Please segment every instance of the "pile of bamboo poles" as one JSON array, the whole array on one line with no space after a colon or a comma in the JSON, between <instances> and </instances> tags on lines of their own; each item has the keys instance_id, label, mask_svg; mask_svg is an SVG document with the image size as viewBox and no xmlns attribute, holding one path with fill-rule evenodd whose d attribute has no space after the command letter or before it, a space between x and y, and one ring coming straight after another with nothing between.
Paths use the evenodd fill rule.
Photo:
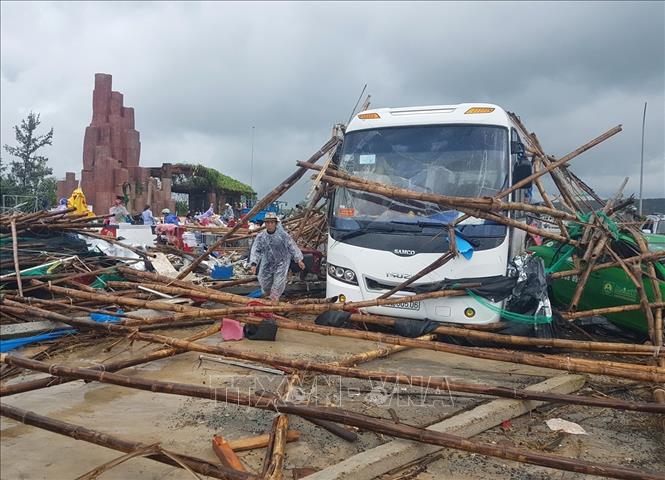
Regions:
<instances>
[{"instance_id":1,"label":"pile of bamboo poles","mask_svg":"<svg viewBox=\"0 0 665 480\"><path fill-rule=\"evenodd\" d=\"M317 171L314 186L305 207L282 223L302 248L320 248L327 239L327 193L340 188L357 190L412 204L423 202L461 211L464 215L441 232L449 237L451 249L422 271L374 299L358 302L303 301L256 304L253 299L231 293L228 289L246 280L219 282L205 286L183 279L214 251L237 249L239 244L256 236L263 228L250 231L240 226L208 231L221 234L220 239L172 278L150 271L137 270L116 262L74 261L65 270L21 282L20 269L37 262L28 254L36 242L20 244L19 235L73 232L94 236L98 218L79 218L66 212L0 216L0 235L12 239L12 248L0 247L13 256L1 265L15 267L14 276L3 279L0 313L12 322L49 321L63 323L91 341L128 340L155 344L156 350L87 370L14 355L2 355L2 363L8 367L49 373L45 378L0 385L0 396L7 397L81 379L170 394L209 398L277 412L268 440L265 458L260 474L246 472L235 463L221 465L116 438L2 404L1 415L61 434L71 435L125 452L145 451L156 461L186 466L192 470L219 478L282 478L290 414L301 416L343 436L353 434L336 424L348 425L383 434L547 467L617 478L661 478L654 473L554 456L510 447L499 447L370 417L336 407L323 408L291 402L292 386L310 374L336 375L347 378L371 380L505 398L515 398L664 415L665 401L655 392L656 402L628 401L617 398L559 394L422 377L402 371L359 369L356 364L412 348L517 364L552 368L649 384L665 384L665 350L661 350L663 298L647 298L644 281L659 293L653 262L662 260L664 255L649 253L638 231L623 221L621 191L587 220L580 215L585 206L580 192L593 196L593 191L565 167L570 160L621 131L617 126L558 160L545 154L535 136L524 131L536 170L533 174L492 198L454 197L399 189L353 176L337 169L332 159L341 137L335 136L305 162L298 162L298 169L255 205L248 218L280 197L310 170ZM640 294L640 303L622 309L641 309L649 320L650 345L565 339L540 339L505 335L459 326L440 325L430 337L413 339L372 330L373 326L393 327L395 319L365 314L365 308L403 302L399 292L457 257L454 227L468 216L488 220L575 247L575 270L553 274L581 276L573 303L561 314L572 320L590 312L575 312L590 273L604 268L621 267L634 280ZM207 387L152 380L116 373L121 370L186 352L196 352L258 363L286 372L289 381L268 397L216 391ZM244 352L219 344L198 341L219 331L218 318L233 318L252 325L263 321L259 315L270 315L280 329L341 337L353 341L370 340L384 346L334 364L261 353ZM638 243L639 251L632 257L620 258L612 248L608 219L625 226ZM319 326L311 323L311 316L330 311L349 311L349 322L365 326L365 330ZM537 206L511 200L511 193L533 181L543 197L545 206ZM510 212L524 212L532 216L549 215L559 227L559 233L518 222ZM467 295L463 287L413 295L410 301ZM471 347L434 341L434 335L446 335L483 342L488 346ZM107 281L104 289L94 289L84 282L108 271L123 277L123 281ZM156 329L182 329L201 324L205 328L183 338L151 332ZM548 173L554 181L562 207L557 208L540 181ZM87 314L111 312L116 322L100 323L84 318ZM571 237L569 221L582 226L583 235ZM223 453L228 445L218 439L216 448ZM612 261L600 261L602 252ZM145 317L145 309L156 314ZM315 163L325 157L322 167Z\"/></svg>"}]
</instances>

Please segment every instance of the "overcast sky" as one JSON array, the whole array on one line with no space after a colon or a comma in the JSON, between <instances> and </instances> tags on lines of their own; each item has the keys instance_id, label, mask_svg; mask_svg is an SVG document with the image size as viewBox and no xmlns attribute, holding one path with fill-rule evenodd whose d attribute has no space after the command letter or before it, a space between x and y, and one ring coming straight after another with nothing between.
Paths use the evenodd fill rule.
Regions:
<instances>
[{"instance_id":1,"label":"overcast sky","mask_svg":"<svg viewBox=\"0 0 665 480\"><path fill-rule=\"evenodd\" d=\"M613 194L624 176L630 176L627 192L638 192L643 102L648 101L645 153L645 197L665 197L665 6L664 2L486 3L351 3L143 3L97 2L51 3L1 2L1 144L14 143L13 126L31 110L41 113L44 128L54 126L54 145L45 151L57 178L72 170L80 174L84 128L90 123L94 72L112 73L114 89L124 93L125 105L134 107L142 144L141 165L154 167L164 162L204 163L249 184L250 178L251 126L255 126L253 187L262 195L295 170L295 161L306 158L328 140L333 123L346 121L363 85L367 83L373 107L490 102L520 114L529 129L536 132L548 154L561 156L619 123L625 131L573 161L571 169L603 195ZM306 189L304 183L285 196L288 201L298 200Z\"/></svg>"}]
</instances>

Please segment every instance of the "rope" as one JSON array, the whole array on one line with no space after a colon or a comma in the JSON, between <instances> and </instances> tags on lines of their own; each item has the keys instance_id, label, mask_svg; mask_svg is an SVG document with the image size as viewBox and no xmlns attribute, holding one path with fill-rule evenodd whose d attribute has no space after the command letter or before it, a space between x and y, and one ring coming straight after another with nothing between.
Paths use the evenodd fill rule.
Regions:
<instances>
[{"instance_id":1,"label":"rope","mask_svg":"<svg viewBox=\"0 0 665 480\"><path fill-rule=\"evenodd\" d=\"M480 304L491 311L499 313L501 317L514 322L532 324L548 324L552 322L552 317L543 315L530 315L513 312L508 311L489 302L489 301L467 289L465 292Z\"/></svg>"}]
</instances>

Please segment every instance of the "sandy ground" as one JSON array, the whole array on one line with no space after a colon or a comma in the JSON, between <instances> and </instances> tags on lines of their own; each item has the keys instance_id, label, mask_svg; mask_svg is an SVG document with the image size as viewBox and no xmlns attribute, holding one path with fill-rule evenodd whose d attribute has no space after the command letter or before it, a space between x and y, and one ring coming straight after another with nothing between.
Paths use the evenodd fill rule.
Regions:
<instances>
[{"instance_id":1,"label":"sandy ground","mask_svg":"<svg viewBox=\"0 0 665 480\"><path fill-rule=\"evenodd\" d=\"M187 397L160 394L95 383L76 381L3 399L8 404L131 440L147 443L160 442L164 448L217 462L210 445L212 436L219 433L229 440L268 432L275 413ZM665 472L665 448L663 434L651 415L569 406L544 406L529 415L513 420L508 430L500 427L475 437L486 441L514 445L579 458L583 458ZM425 426L488 400L470 395L426 392L357 380L318 376L302 386L298 394L322 405L335 404L351 410L390 419L390 407L403 423ZM122 454L2 418L0 425L0 479L65 479L74 478ZM366 364L368 368L396 370L411 374L444 376L495 385L522 387L560 373L554 370L482 360L436 352L409 350ZM275 391L283 377L211 362L198 363L198 354L187 353L123 371L124 374L194 384L241 389L245 391ZM370 432L360 432L359 442L349 443L300 418L292 417L291 426L301 431L301 440L287 445L286 478L291 478L291 469L307 467L321 469L392 439ZM572 479L584 476L482 457L462 452L443 450L442 457L412 478L424 479L453 478L491 478L504 479L551 478ZM235 348L295 358L307 358L322 362L333 362L352 354L375 349L377 345L371 342L280 330L277 342L233 342ZM182 470L144 459L133 459L103 474L103 479L175 479L192 477ZM128 349L125 342L104 353L107 343L79 349L72 355L55 357L51 361L80 365L134 355L147 351L142 344L136 343ZM581 423L589 434L582 436L561 435L550 431L543 421L554 416ZM239 454L248 469L256 471L262 465L264 449ZM615 394L624 398L647 398L646 393L629 389ZM27 374L12 379L11 383L38 377L42 374ZM217 334L203 341L212 345L222 339ZM163 333L183 337L196 330ZM595 377L593 387L603 389L602 379Z\"/></svg>"}]
</instances>

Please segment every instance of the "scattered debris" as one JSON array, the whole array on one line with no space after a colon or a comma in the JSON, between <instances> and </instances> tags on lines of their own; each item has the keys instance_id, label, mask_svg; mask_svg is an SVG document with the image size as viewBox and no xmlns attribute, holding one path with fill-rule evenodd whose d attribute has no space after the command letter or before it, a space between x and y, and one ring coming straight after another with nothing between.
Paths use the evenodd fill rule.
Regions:
<instances>
[{"instance_id":1,"label":"scattered debris","mask_svg":"<svg viewBox=\"0 0 665 480\"><path fill-rule=\"evenodd\" d=\"M558 160L545 154L536 136L525 129L517 116L511 116L526 141L522 161L530 169L521 179L492 196L468 197L413 190L352 175L339 168L339 147L343 140L343 126L337 126L331 139L235 222L157 226L155 242L149 225L113 228L102 222L112 215L93 216L74 207L54 212L0 214L0 299L2 356L1 414L16 421L121 451L128 454L89 471L90 477L140 456L216 478L283 478L290 469L293 478L339 478L326 459L294 458L309 445L311 429L324 430L329 442L362 447L364 435L385 443L374 451L377 459L393 459L378 467L368 451L353 460L360 479L368 472L388 478L417 478L442 456L441 447L497 458L544 467L616 478L661 478L662 461L636 466L547 453L552 438L540 446L490 443L469 437L501 424L504 436L516 435L515 417L543 405L609 409L618 416L632 413L646 419L665 412L665 353L662 348L665 283L665 251L658 237L644 232L626 210L632 199L622 197L624 183L613 198L603 201L566 167L573 158L620 132L621 126L613 128ZM326 274L352 282L364 274L326 263L330 194L341 188L411 206L425 202L459 213L437 229L450 247L433 263L392 283L378 286L373 297L350 301L343 294L324 298ZM78 380L235 406L239 422L248 424L240 439L226 432L227 418L222 416L211 446L222 465L163 449L163 443L137 443L13 407L12 395L38 395ZM280 221L304 254L305 271L293 270L283 299L266 300L247 261L251 244L264 227L259 218L309 170L315 171L313 186L304 204ZM529 254L516 255L506 276L451 280L424 287L421 279L461 256L469 259L478 254L458 226L468 218L522 231L533 241ZM367 308L404 305L404 291L410 303L442 298L474 297L481 305L500 303L500 322L488 325L447 324L369 314ZM191 380L179 383L142 374L140 369L158 360L196 355L205 368L188 370ZM576 324L576 319L603 314L616 325L639 335L631 342L621 338L596 339ZM412 400L431 391L427 412L438 402L450 400L446 414L427 423L393 402L395 398ZM620 390L626 385L653 392L654 402L632 391L629 396L580 391L586 378L570 373L583 373ZM114 356L89 363L69 362L66 355L93 344ZM449 376L434 375L424 367L438 354L458 359ZM586 435L580 424L552 417L545 422L552 431ZM542 206L516 199L515 192L532 183L541 192ZM331 360L316 337L344 342L345 356ZM468 362L484 362L495 376L489 381L472 377L478 370L463 370ZM519 377L553 376L541 386L515 383ZM556 201L543 189L542 176L549 175L557 186ZM251 426L251 411L261 411L272 425ZM462 394L478 402L462 413L456 404ZM282 348L287 337L305 352L292 356ZM208 380L197 381L201 373L221 375L223 389ZM333 378L357 388L347 400ZM270 378L257 389L230 382L256 380ZM318 383L334 393L324 398L312 392ZM388 437L414 442L388 442ZM505 399L484 403L489 396ZM139 366L129 375L121 370ZM33 378L30 371L49 375Z\"/></svg>"},{"instance_id":2,"label":"scattered debris","mask_svg":"<svg viewBox=\"0 0 665 480\"><path fill-rule=\"evenodd\" d=\"M559 418L554 418L548 420L545 422L550 429L554 431L561 431L569 434L580 435L587 435L587 432L579 424L572 422Z\"/></svg>"}]
</instances>

